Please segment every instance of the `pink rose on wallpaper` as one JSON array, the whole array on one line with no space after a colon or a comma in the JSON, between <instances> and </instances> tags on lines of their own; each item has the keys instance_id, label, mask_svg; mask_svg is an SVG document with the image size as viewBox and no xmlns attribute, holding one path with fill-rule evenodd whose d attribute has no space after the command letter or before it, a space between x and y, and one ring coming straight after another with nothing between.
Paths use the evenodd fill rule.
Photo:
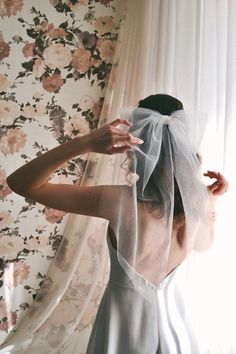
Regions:
<instances>
[{"instance_id":1,"label":"pink rose on wallpaper","mask_svg":"<svg viewBox=\"0 0 236 354\"><path fill-rule=\"evenodd\" d=\"M6 176L7 178L5 170L0 169L0 197L1 199L6 197L8 194L12 193L12 192L8 185L6 181Z\"/></svg>"},{"instance_id":2,"label":"pink rose on wallpaper","mask_svg":"<svg viewBox=\"0 0 236 354\"><path fill-rule=\"evenodd\" d=\"M100 40L97 42L97 46L100 52L101 56L101 57L103 60L107 60L108 62L112 62L112 60L114 56L116 45L115 43L109 40Z\"/></svg>"},{"instance_id":3,"label":"pink rose on wallpaper","mask_svg":"<svg viewBox=\"0 0 236 354\"><path fill-rule=\"evenodd\" d=\"M48 33L48 36L52 38L57 38L64 37L66 35L66 31L62 28L53 28L55 29L51 29Z\"/></svg>"},{"instance_id":4,"label":"pink rose on wallpaper","mask_svg":"<svg viewBox=\"0 0 236 354\"><path fill-rule=\"evenodd\" d=\"M66 213L62 211L61 211L46 207L44 211L44 215L46 220L50 223L56 223L61 222L62 218L64 217Z\"/></svg>"},{"instance_id":5,"label":"pink rose on wallpaper","mask_svg":"<svg viewBox=\"0 0 236 354\"><path fill-rule=\"evenodd\" d=\"M24 56L24 57L29 58L27 57L32 57L33 55L34 43L26 43L22 50L22 52Z\"/></svg>"},{"instance_id":6,"label":"pink rose on wallpaper","mask_svg":"<svg viewBox=\"0 0 236 354\"><path fill-rule=\"evenodd\" d=\"M48 32L54 29L54 25L53 24L48 22L48 21L45 20L41 22L41 27L43 32Z\"/></svg>"},{"instance_id":7,"label":"pink rose on wallpaper","mask_svg":"<svg viewBox=\"0 0 236 354\"><path fill-rule=\"evenodd\" d=\"M52 44L52 45L46 48L44 52L44 54L45 64L49 67L54 69L57 68L62 69L66 66L70 64L72 57L70 49L66 47L62 44Z\"/></svg>"},{"instance_id":8,"label":"pink rose on wallpaper","mask_svg":"<svg viewBox=\"0 0 236 354\"><path fill-rule=\"evenodd\" d=\"M23 130L17 128L15 129L8 129L6 135L3 136L0 141L0 150L6 154L14 154L14 153L19 151L20 149L24 147L27 140L27 136L25 132L24 134Z\"/></svg>"},{"instance_id":9,"label":"pink rose on wallpaper","mask_svg":"<svg viewBox=\"0 0 236 354\"><path fill-rule=\"evenodd\" d=\"M0 318L6 317L7 315L7 303L4 301L0 301Z\"/></svg>"},{"instance_id":10,"label":"pink rose on wallpaper","mask_svg":"<svg viewBox=\"0 0 236 354\"><path fill-rule=\"evenodd\" d=\"M7 317L7 321L1 322L0 323L0 331L6 331L6 332L12 327L16 324L17 315L16 312L10 311L8 309L7 314L7 315L3 317Z\"/></svg>"},{"instance_id":11,"label":"pink rose on wallpaper","mask_svg":"<svg viewBox=\"0 0 236 354\"><path fill-rule=\"evenodd\" d=\"M16 287L21 284L23 284L23 282L29 278L30 272L30 266L28 265L24 262L20 261L21 262L10 263L4 271L4 282L9 288Z\"/></svg>"},{"instance_id":12,"label":"pink rose on wallpaper","mask_svg":"<svg viewBox=\"0 0 236 354\"><path fill-rule=\"evenodd\" d=\"M66 121L64 127L64 133L70 137L74 137L79 135L83 135L89 133L89 129L88 124L83 117L82 119L79 113L75 113L72 117L72 119Z\"/></svg>"},{"instance_id":13,"label":"pink rose on wallpaper","mask_svg":"<svg viewBox=\"0 0 236 354\"><path fill-rule=\"evenodd\" d=\"M42 82L43 88L47 91L51 93L52 92L58 92L61 87L63 86L64 82L64 81L59 74L54 74L50 76L43 79Z\"/></svg>"},{"instance_id":14,"label":"pink rose on wallpaper","mask_svg":"<svg viewBox=\"0 0 236 354\"><path fill-rule=\"evenodd\" d=\"M100 66L102 62L100 59L97 59L91 58L91 65L95 67L96 68Z\"/></svg>"},{"instance_id":15,"label":"pink rose on wallpaper","mask_svg":"<svg viewBox=\"0 0 236 354\"><path fill-rule=\"evenodd\" d=\"M7 227L12 223L13 219L13 218L10 212L6 210L2 211L0 211L0 229L3 229Z\"/></svg>"},{"instance_id":16,"label":"pink rose on wallpaper","mask_svg":"<svg viewBox=\"0 0 236 354\"><path fill-rule=\"evenodd\" d=\"M82 48L79 48L74 51L72 61L71 63L73 68L81 72L85 72L89 69L91 64L90 60L91 54L89 50L86 50Z\"/></svg>"},{"instance_id":17,"label":"pink rose on wallpaper","mask_svg":"<svg viewBox=\"0 0 236 354\"><path fill-rule=\"evenodd\" d=\"M101 17L98 17L94 24L95 29L97 30L100 35L110 32L114 29L114 24L111 16L105 16Z\"/></svg>"},{"instance_id":18,"label":"pink rose on wallpaper","mask_svg":"<svg viewBox=\"0 0 236 354\"><path fill-rule=\"evenodd\" d=\"M83 95L79 101L80 108L83 110L88 110L92 108L94 104L94 100L92 96L88 95Z\"/></svg>"},{"instance_id":19,"label":"pink rose on wallpaper","mask_svg":"<svg viewBox=\"0 0 236 354\"><path fill-rule=\"evenodd\" d=\"M8 260L14 259L16 258L18 254L24 247L23 239L21 237L13 236L1 236L0 239L0 258L5 257L5 259L10 259Z\"/></svg>"},{"instance_id":20,"label":"pink rose on wallpaper","mask_svg":"<svg viewBox=\"0 0 236 354\"><path fill-rule=\"evenodd\" d=\"M9 125L13 124L14 120L20 116L20 114L21 114L19 105L15 102L14 101L10 101L0 100L0 121L1 125Z\"/></svg>"},{"instance_id":21,"label":"pink rose on wallpaper","mask_svg":"<svg viewBox=\"0 0 236 354\"><path fill-rule=\"evenodd\" d=\"M23 5L23 0L1 0L0 3L0 14L1 16L5 16L9 17L13 15L15 15L22 9Z\"/></svg>"},{"instance_id":22,"label":"pink rose on wallpaper","mask_svg":"<svg viewBox=\"0 0 236 354\"><path fill-rule=\"evenodd\" d=\"M0 60L1 60L8 57L10 52L10 47L6 42L2 40L1 42L0 40Z\"/></svg>"},{"instance_id":23,"label":"pink rose on wallpaper","mask_svg":"<svg viewBox=\"0 0 236 354\"><path fill-rule=\"evenodd\" d=\"M6 76L1 74L0 75L0 92L6 91L6 90L10 84L10 83Z\"/></svg>"},{"instance_id":24,"label":"pink rose on wallpaper","mask_svg":"<svg viewBox=\"0 0 236 354\"><path fill-rule=\"evenodd\" d=\"M103 104L103 102L101 101L99 101L95 103L94 104L92 108L92 112L94 116L94 120L98 120L100 117L101 112Z\"/></svg>"},{"instance_id":25,"label":"pink rose on wallpaper","mask_svg":"<svg viewBox=\"0 0 236 354\"><path fill-rule=\"evenodd\" d=\"M32 69L34 74L36 78L39 78L44 74L45 70L45 64L44 60L40 59L36 59Z\"/></svg>"}]
</instances>

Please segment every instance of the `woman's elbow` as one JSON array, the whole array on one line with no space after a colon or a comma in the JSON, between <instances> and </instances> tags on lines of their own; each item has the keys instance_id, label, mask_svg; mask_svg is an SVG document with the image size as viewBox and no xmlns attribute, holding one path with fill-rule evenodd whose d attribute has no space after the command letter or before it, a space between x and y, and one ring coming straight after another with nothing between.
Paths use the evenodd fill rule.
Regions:
<instances>
[{"instance_id":1,"label":"woman's elbow","mask_svg":"<svg viewBox=\"0 0 236 354\"><path fill-rule=\"evenodd\" d=\"M28 196L28 193L27 189L24 184L15 177L14 173L13 173L7 177L6 181L10 189L17 194L21 195L22 196Z\"/></svg>"}]
</instances>

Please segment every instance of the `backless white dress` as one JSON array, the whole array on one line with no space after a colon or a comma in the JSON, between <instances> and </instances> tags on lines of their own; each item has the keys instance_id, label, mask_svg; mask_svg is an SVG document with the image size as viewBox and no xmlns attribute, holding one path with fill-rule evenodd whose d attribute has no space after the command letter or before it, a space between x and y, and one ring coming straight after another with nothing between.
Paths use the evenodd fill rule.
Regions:
<instances>
[{"instance_id":1,"label":"backless white dress","mask_svg":"<svg viewBox=\"0 0 236 354\"><path fill-rule=\"evenodd\" d=\"M156 287L134 271L137 278L138 276L145 286L146 290L155 293L156 301L155 305L150 303L134 288L133 284L122 268L118 261L116 251L113 247L108 234L107 239L109 250L111 264L110 277L101 302L90 338L86 354L199 354L212 353L206 349L200 348L196 330L194 327L194 319L193 314L188 312L188 301L186 301L186 288L184 283L188 269L188 263L191 262L191 257L186 258L183 263L175 269Z\"/></svg>"}]
</instances>

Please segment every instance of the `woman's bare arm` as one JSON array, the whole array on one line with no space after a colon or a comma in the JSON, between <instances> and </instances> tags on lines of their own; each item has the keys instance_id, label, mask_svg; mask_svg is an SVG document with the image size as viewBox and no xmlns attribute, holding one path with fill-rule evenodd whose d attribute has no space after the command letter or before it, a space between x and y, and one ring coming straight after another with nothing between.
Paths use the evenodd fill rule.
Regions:
<instances>
[{"instance_id":1,"label":"woman's bare arm","mask_svg":"<svg viewBox=\"0 0 236 354\"><path fill-rule=\"evenodd\" d=\"M209 197L209 204L208 208L209 218L208 228L205 232L204 235L206 232L206 236L204 239L202 238L198 240L197 241L194 248L197 251L201 252L205 251L210 248L213 242L214 242L215 230L215 223L216 217L215 208L218 195L219 196L224 194L228 189L228 183L224 176L220 173L218 173L214 171L206 171L208 172L203 175L212 179L213 179L217 180L211 184L207 186Z\"/></svg>"},{"instance_id":2,"label":"woman's bare arm","mask_svg":"<svg viewBox=\"0 0 236 354\"><path fill-rule=\"evenodd\" d=\"M124 153L129 149L131 145L140 143L142 142L126 131L117 128L117 124L131 125L128 121L122 119L118 119L100 128L94 132L72 140L59 146L36 158L12 173L7 179L8 184L13 191L25 197L29 198L49 207L68 212L94 216L101 217L108 219L112 218L112 206L119 193L117 188L110 186L80 187L79 185L55 184L47 182L50 175L64 163L75 156L84 154L90 152L96 152L106 154ZM102 194L105 199L107 198L107 203L108 207L99 208ZM116 147L117 143L122 146Z\"/></svg>"}]
</instances>

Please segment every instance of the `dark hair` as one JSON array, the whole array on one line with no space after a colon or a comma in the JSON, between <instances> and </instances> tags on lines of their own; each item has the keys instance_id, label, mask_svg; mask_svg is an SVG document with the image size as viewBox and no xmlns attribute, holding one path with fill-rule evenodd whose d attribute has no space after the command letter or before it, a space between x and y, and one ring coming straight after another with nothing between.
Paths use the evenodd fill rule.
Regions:
<instances>
[{"instance_id":1,"label":"dark hair","mask_svg":"<svg viewBox=\"0 0 236 354\"><path fill-rule=\"evenodd\" d=\"M167 206L168 202L163 200L159 187L160 184L166 183L165 178L165 168L169 168L165 164L165 153L162 145L161 150L160 160L153 172L146 187L150 194L150 190L154 196L155 194L154 201L155 202L149 203L151 210L155 210L158 208L160 211L160 217L164 212L163 208ZM183 105L181 101L174 97L166 94L155 94L148 97L144 99L139 101L138 107L145 108L157 111L164 115L171 115L172 112L183 109ZM174 177L174 217L184 214L184 209L180 192L176 179ZM167 131L163 133L163 139L169 139ZM148 137L140 137L144 140L148 139ZM139 164L137 162L137 170ZM138 182L137 185L138 188Z\"/></svg>"},{"instance_id":2,"label":"dark hair","mask_svg":"<svg viewBox=\"0 0 236 354\"><path fill-rule=\"evenodd\" d=\"M183 109L183 105L181 101L174 97L166 94L154 94L156 95L151 95L142 100L139 101L138 106L138 107L150 109L155 110L164 115L170 115L172 112Z\"/></svg>"}]
</instances>

